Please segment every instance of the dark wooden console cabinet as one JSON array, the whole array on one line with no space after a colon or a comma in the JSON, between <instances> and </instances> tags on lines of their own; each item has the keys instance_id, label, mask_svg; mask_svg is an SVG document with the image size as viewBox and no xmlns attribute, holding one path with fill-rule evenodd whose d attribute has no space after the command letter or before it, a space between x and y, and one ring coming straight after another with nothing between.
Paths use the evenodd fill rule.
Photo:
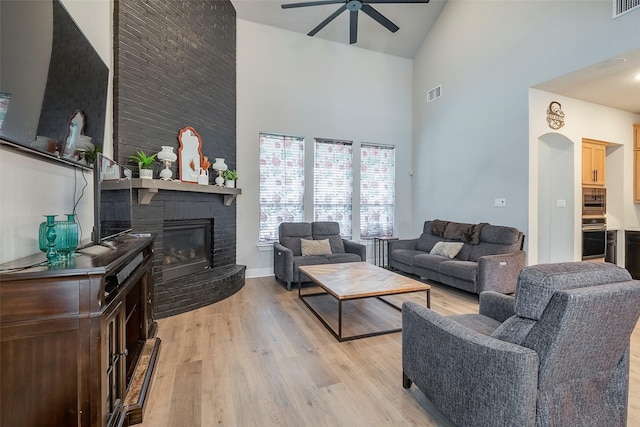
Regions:
<instances>
[{"instance_id":1,"label":"dark wooden console cabinet","mask_svg":"<svg viewBox=\"0 0 640 427\"><path fill-rule=\"evenodd\" d=\"M51 267L39 266L10 271L6 268L34 265L45 260L42 254L4 264L0 273L0 425L16 427L53 426L123 426L141 422L144 404L160 348L160 339L155 337L157 327L153 317L153 238L137 238L126 236L113 243L113 247L92 246L85 249L66 263Z\"/></svg>"}]
</instances>

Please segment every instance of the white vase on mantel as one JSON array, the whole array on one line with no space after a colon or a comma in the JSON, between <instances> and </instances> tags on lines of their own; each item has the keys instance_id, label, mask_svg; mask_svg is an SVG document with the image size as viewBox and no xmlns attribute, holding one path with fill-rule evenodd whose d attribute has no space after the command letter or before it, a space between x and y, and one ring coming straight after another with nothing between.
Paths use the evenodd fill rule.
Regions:
<instances>
[{"instance_id":1,"label":"white vase on mantel","mask_svg":"<svg viewBox=\"0 0 640 427\"><path fill-rule=\"evenodd\" d=\"M209 183L209 177L208 170L206 169L200 168L200 173L198 177L198 184L203 185L208 185Z\"/></svg>"},{"instance_id":2,"label":"white vase on mantel","mask_svg":"<svg viewBox=\"0 0 640 427\"><path fill-rule=\"evenodd\" d=\"M235 180L225 180L225 187L232 188L236 187L235 186Z\"/></svg>"}]
</instances>

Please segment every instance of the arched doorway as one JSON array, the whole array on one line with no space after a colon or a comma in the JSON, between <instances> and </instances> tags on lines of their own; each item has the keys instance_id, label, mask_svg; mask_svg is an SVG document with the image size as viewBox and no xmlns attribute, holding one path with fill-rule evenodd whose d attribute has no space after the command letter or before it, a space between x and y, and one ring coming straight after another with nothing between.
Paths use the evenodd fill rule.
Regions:
<instances>
[{"instance_id":1,"label":"arched doorway","mask_svg":"<svg viewBox=\"0 0 640 427\"><path fill-rule=\"evenodd\" d=\"M574 194L574 143L565 136L557 133L549 133L539 137L538 154L538 263L574 261L574 206L576 202Z\"/></svg>"}]
</instances>

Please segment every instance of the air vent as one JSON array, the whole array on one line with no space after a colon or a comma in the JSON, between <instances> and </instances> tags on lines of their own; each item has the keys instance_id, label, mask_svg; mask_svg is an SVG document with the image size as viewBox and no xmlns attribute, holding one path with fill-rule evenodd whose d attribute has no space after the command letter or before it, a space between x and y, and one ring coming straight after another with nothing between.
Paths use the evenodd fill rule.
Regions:
<instances>
[{"instance_id":1,"label":"air vent","mask_svg":"<svg viewBox=\"0 0 640 427\"><path fill-rule=\"evenodd\" d=\"M615 18L640 7L640 0L613 0L614 14L613 18Z\"/></svg>"},{"instance_id":2,"label":"air vent","mask_svg":"<svg viewBox=\"0 0 640 427\"><path fill-rule=\"evenodd\" d=\"M441 97L442 95L442 85L440 85L428 91L427 96L427 103L431 102Z\"/></svg>"}]
</instances>

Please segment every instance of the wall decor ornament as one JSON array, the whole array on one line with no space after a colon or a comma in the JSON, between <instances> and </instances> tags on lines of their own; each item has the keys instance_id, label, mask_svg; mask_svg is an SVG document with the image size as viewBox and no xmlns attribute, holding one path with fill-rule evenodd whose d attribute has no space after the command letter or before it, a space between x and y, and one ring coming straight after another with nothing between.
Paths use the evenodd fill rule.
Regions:
<instances>
[{"instance_id":1,"label":"wall decor ornament","mask_svg":"<svg viewBox=\"0 0 640 427\"><path fill-rule=\"evenodd\" d=\"M202 161L202 151L201 153L202 141L200 136L193 127L188 126L183 128L179 131L178 138L180 144L178 152L178 164L180 181L187 182L198 183Z\"/></svg>"},{"instance_id":2,"label":"wall decor ornament","mask_svg":"<svg viewBox=\"0 0 640 427\"><path fill-rule=\"evenodd\" d=\"M565 115L561 108L561 104L556 101L552 101L549 105L547 112L547 120L549 127L556 130L562 128L565 123L564 119Z\"/></svg>"}]
</instances>

